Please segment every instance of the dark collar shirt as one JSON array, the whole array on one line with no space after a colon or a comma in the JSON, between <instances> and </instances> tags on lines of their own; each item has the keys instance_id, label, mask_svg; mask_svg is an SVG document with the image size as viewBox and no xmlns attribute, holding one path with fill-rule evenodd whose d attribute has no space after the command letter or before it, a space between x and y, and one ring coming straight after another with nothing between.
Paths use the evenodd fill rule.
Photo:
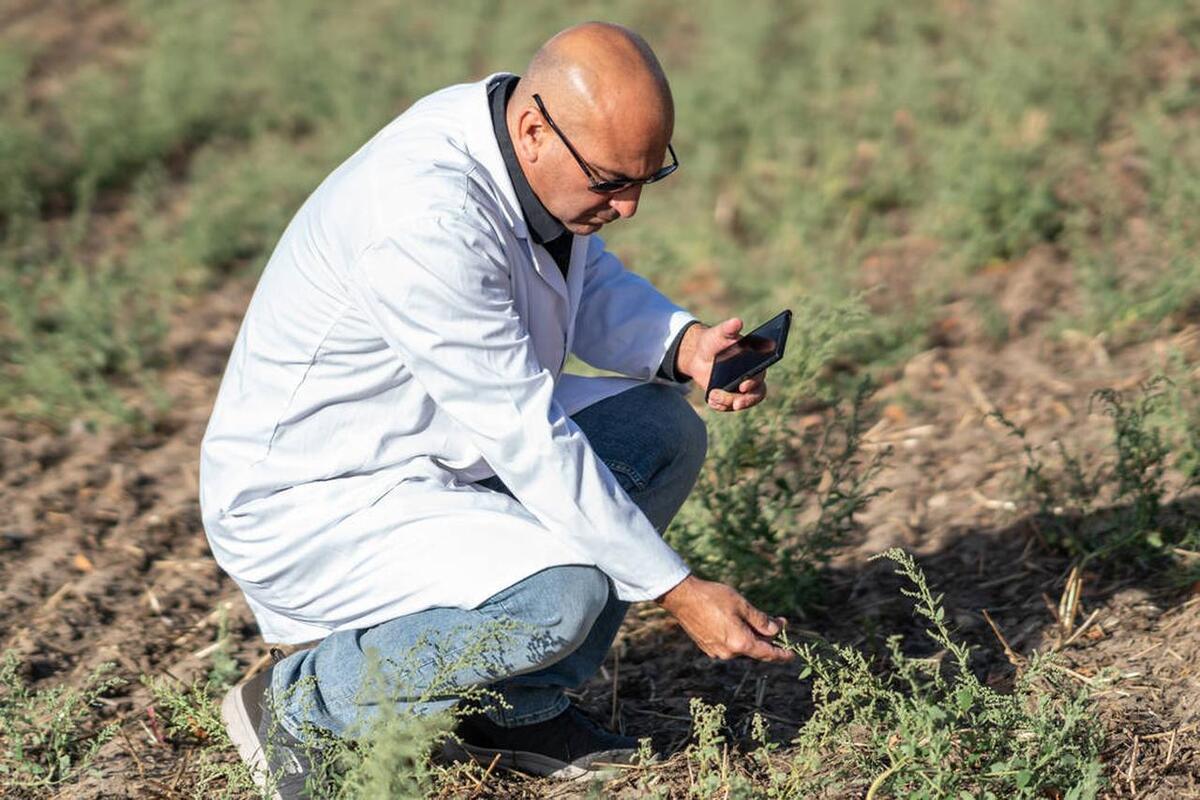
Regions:
<instances>
[{"instance_id":1,"label":"dark collar shirt","mask_svg":"<svg viewBox=\"0 0 1200 800\"><path fill-rule=\"evenodd\" d=\"M519 81L519 76L511 75L497 80L488 88L488 94L495 136L522 213L533 241L547 250L565 278L568 272L573 235L543 204L532 189L517 158L507 125L506 112L508 102ZM674 367L679 347L685 332L697 322L692 322L682 328L665 355L658 372L659 376L671 381L685 382L691 378L676 374Z\"/></svg>"},{"instance_id":2,"label":"dark collar shirt","mask_svg":"<svg viewBox=\"0 0 1200 800\"><path fill-rule=\"evenodd\" d=\"M518 76L513 75L496 81L488 90L495 135L524 218L534 242L544 247L566 278L574 236L549 212L536 195L525 176L517 158L506 122L507 103L519 80Z\"/></svg>"}]
</instances>

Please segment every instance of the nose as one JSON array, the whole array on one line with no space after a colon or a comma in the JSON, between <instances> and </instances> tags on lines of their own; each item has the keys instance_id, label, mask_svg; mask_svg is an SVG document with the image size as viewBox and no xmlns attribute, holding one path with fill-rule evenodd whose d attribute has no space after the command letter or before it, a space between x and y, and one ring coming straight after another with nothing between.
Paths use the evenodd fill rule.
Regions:
<instances>
[{"instance_id":1,"label":"nose","mask_svg":"<svg viewBox=\"0 0 1200 800\"><path fill-rule=\"evenodd\" d=\"M635 215L640 198L640 194L642 189L642 185L637 185L615 194L611 198L608 205L622 218L626 219L631 218Z\"/></svg>"}]
</instances>

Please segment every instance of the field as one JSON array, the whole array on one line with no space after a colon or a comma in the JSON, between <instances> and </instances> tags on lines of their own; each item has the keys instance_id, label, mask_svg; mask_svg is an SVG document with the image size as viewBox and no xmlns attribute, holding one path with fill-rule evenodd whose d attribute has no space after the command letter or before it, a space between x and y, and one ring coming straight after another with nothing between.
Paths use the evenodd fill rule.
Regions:
<instances>
[{"instance_id":1,"label":"field","mask_svg":"<svg viewBox=\"0 0 1200 800\"><path fill-rule=\"evenodd\" d=\"M210 558L196 502L199 441L255 278L289 217L322 177L390 118L431 89L521 67L549 34L590 17L628 23L654 45L673 83L679 173L647 190L637 216L605 237L630 266L706 320L736 313L753 322L792 306L793 338L764 406L731 419L704 412L712 443L706 472L668 536L700 574L728 581L791 622L787 636L801 657L787 667L706 659L659 608L634 607L603 672L578 695L584 707L668 756L599 785L557 785L427 760L436 733L402 718L335 764L327 792L343 796L1200 798L1200 20L1200 8L1184 0L692 2L317 2L313 0L5 0L0 6L0 797L256 797L213 717L213 698L270 660L240 593Z\"/></svg>"}]
</instances>

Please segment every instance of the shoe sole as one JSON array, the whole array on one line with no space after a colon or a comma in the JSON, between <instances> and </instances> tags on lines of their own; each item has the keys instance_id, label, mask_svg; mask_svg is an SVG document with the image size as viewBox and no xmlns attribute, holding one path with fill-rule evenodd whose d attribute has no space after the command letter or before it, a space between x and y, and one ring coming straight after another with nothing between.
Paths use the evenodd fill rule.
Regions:
<instances>
[{"instance_id":1,"label":"shoe sole","mask_svg":"<svg viewBox=\"0 0 1200 800\"><path fill-rule=\"evenodd\" d=\"M243 686L239 685L229 690L223 699L220 710L221 716L229 736L243 762L249 767L253 781L262 791L267 789L268 768L265 754L258 738L257 731L251 721L244 702ZM280 795L273 790L270 795L273 800L281 800Z\"/></svg>"},{"instance_id":2,"label":"shoe sole","mask_svg":"<svg viewBox=\"0 0 1200 800\"><path fill-rule=\"evenodd\" d=\"M470 759L486 768L493 765L517 772L564 781L574 781L598 776L613 771L610 765L628 763L636 751L632 749L620 749L598 752L570 763L532 752L482 748L451 740L446 743L445 755L460 760Z\"/></svg>"}]
</instances>

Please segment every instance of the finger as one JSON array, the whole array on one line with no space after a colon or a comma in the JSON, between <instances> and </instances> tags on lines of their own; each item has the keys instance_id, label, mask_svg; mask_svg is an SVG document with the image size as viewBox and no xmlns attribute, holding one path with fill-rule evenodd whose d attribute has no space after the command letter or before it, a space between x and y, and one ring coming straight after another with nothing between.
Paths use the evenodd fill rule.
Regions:
<instances>
[{"instance_id":1,"label":"finger","mask_svg":"<svg viewBox=\"0 0 1200 800\"><path fill-rule=\"evenodd\" d=\"M764 399L764 395L760 394L743 394L735 396L732 403L733 410L743 410L754 406L760 403Z\"/></svg>"},{"instance_id":2,"label":"finger","mask_svg":"<svg viewBox=\"0 0 1200 800\"><path fill-rule=\"evenodd\" d=\"M773 645L763 639L756 639L751 645L742 649L742 655L762 661L771 662L785 662L794 659L794 653L790 650Z\"/></svg>"},{"instance_id":3,"label":"finger","mask_svg":"<svg viewBox=\"0 0 1200 800\"><path fill-rule=\"evenodd\" d=\"M709 393L707 404L713 409L719 411L728 411L732 409L734 396L730 393L720 390L715 390Z\"/></svg>"},{"instance_id":4,"label":"finger","mask_svg":"<svg viewBox=\"0 0 1200 800\"><path fill-rule=\"evenodd\" d=\"M721 334L727 338L736 339L743 326L743 322L740 318L734 317L719 323L716 327Z\"/></svg>"},{"instance_id":5,"label":"finger","mask_svg":"<svg viewBox=\"0 0 1200 800\"><path fill-rule=\"evenodd\" d=\"M774 636L782 629L777 619L770 616L747 603L743 613L743 618L758 635L770 637Z\"/></svg>"},{"instance_id":6,"label":"finger","mask_svg":"<svg viewBox=\"0 0 1200 800\"><path fill-rule=\"evenodd\" d=\"M765 391L747 394L743 393L733 393L722 390L713 390L708 396L707 404L712 408L719 411L741 410L759 404L765 397Z\"/></svg>"},{"instance_id":7,"label":"finger","mask_svg":"<svg viewBox=\"0 0 1200 800\"><path fill-rule=\"evenodd\" d=\"M763 378L756 376L744 380L738 387L738 391L744 394L756 393L760 391L765 391L765 382Z\"/></svg>"}]
</instances>

